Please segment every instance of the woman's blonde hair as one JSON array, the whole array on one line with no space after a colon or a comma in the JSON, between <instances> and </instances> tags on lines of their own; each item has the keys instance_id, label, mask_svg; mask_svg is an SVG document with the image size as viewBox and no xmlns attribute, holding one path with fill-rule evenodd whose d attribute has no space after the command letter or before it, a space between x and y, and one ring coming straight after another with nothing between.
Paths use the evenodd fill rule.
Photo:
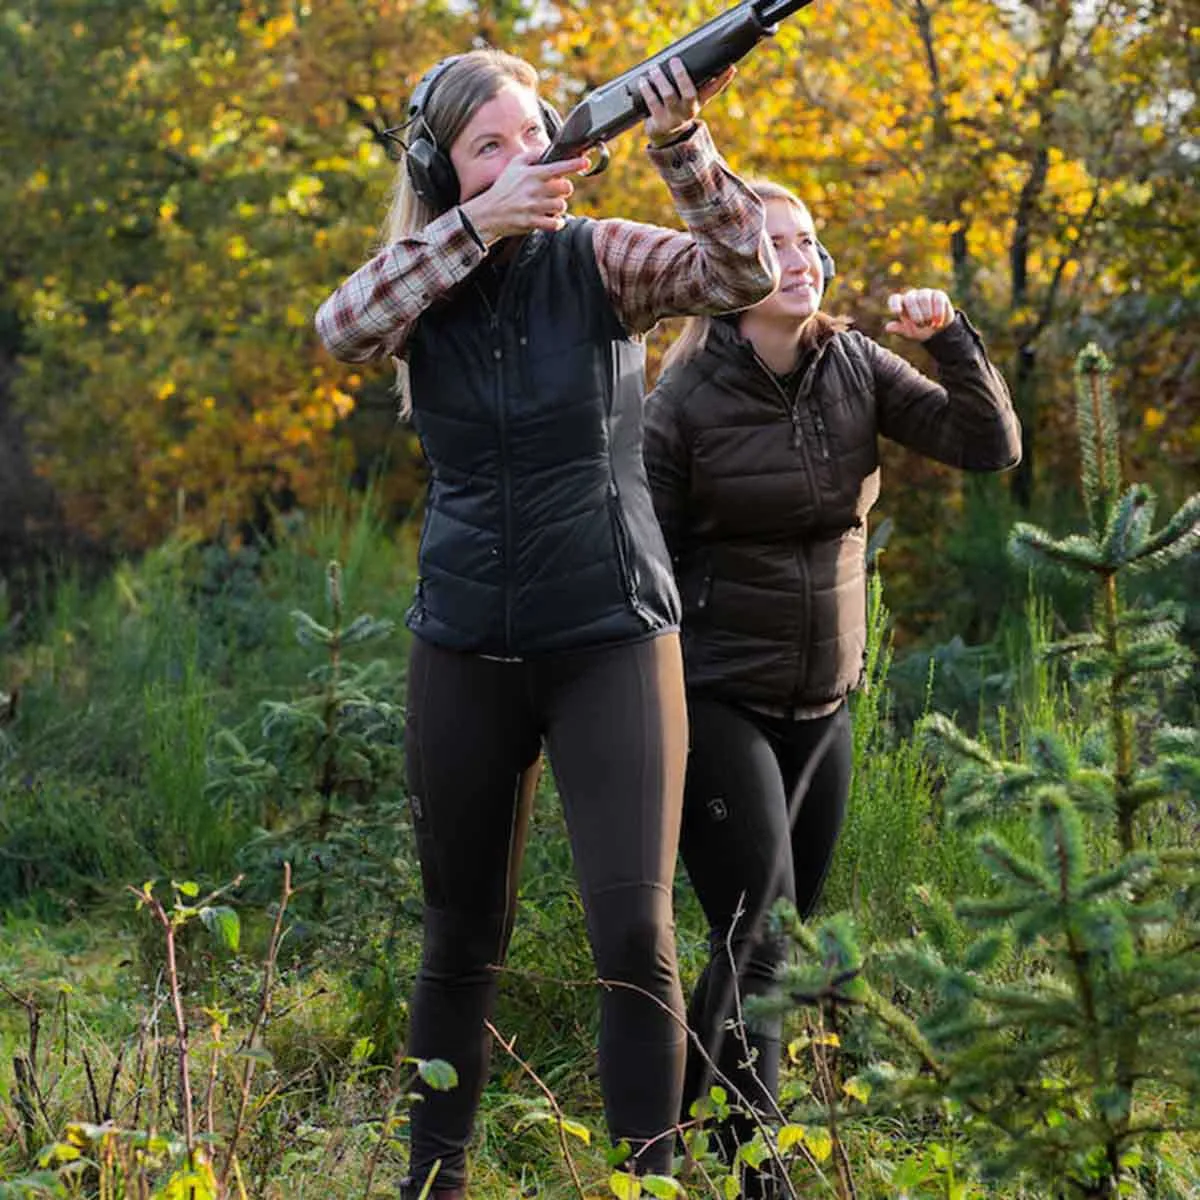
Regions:
<instances>
[{"instance_id":1,"label":"woman's blonde hair","mask_svg":"<svg viewBox=\"0 0 1200 1200\"><path fill-rule=\"evenodd\" d=\"M684 364L701 352L706 344L713 317L706 315L686 317L680 334L664 354L661 367L662 372L673 366ZM835 332L845 329L852 323L846 318L830 316L818 310L808 317L800 331L800 348L806 350L820 344ZM795 194L785 187L771 180L758 178L745 181L750 190L764 202L783 201L792 205L806 216L810 216L809 210ZM732 319L736 320L740 314L734 314Z\"/></svg>"},{"instance_id":2,"label":"woman's blonde hair","mask_svg":"<svg viewBox=\"0 0 1200 1200\"><path fill-rule=\"evenodd\" d=\"M446 68L429 95L426 103L408 131L409 140L421 133L431 137L441 152L448 155L452 145L479 107L495 97L507 83L515 82L537 92L538 76L536 70L524 60L503 51L488 48L465 52ZM381 245L386 246L422 228L440 214L419 198L409 177L407 165L402 156L395 173L390 205L381 234Z\"/></svg>"},{"instance_id":3,"label":"woman's blonde hair","mask_svg":"<svg viewBox=\"0 0 1200 1200\"><path fill-rule=\"evenodd\" d=\"M537 92L538 74L529 62L503 51L488 48L466 52L449 65L437 80L408 134L410 140L419 133L431 137L441 153L448 155L452 145L478 109L494 97L508 84L514 82ZM423 228L440 214L418 196L409 175L403 155L396 167L389 208L379 239L380 250ZM398 356L391 356L397 372L393 392L397 396L399 418L407 420L413 411L407 360Z\"/></svg>"}]
</instances>

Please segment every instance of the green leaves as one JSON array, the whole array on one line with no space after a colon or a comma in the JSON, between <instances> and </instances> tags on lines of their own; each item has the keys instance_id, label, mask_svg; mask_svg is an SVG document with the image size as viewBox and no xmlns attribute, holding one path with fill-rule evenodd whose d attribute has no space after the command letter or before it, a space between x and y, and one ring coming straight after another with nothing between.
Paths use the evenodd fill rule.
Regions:
<instances>
[{"instance_id":1,"label":"green leaves","mask_svg":"<svg viewBox=\"0 0 1200 1200\"><path fill-rule=\"evenodd\" d=\"M205 927L223 949L236 953L240 945L240 919L233 909L226 906L206 907L199 909L199 916Z\"/></svg>"},{"instance_id":2,"label":"green leaves","mask_svg":"<svg viewBox=\"0 0 1200 1200\"><path fill-rule=\"evenodd\" d=\"M419 1077L428 1086L439 1091L448 1091L458 1086L458 1077L456 1069L449 1063L442 1059L415 1060Z\"/></svg>"}]
</instances>

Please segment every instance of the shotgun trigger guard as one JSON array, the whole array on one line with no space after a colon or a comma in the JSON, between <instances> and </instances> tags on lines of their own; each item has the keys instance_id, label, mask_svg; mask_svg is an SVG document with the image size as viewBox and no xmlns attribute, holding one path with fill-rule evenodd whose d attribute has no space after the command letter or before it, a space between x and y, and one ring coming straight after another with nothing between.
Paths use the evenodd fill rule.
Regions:
<instances>
[{"instance_id":1,"label":"shotgun trigger guard","mask_svg":"<svg viewBox=\"0 0 1200 1200\"><path fill-rule=\"evenodd\" d=\"M585 171L580 173L581 178L589 178L602 173L608 168L611 157L610 152L605 142L598 142L593 149L596 154L596 162Z\"/></svg>"}]
</instances>

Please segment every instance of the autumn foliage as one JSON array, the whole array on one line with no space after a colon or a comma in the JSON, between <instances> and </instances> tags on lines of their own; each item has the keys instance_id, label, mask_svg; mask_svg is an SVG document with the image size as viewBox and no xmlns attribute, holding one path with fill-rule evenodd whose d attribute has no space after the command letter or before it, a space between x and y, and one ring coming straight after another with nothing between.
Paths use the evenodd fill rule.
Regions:
<instances>
[{"instance_id":1,"label":"autumn foliage","mask_svg":"<svg viewBox=\"0 0 1200 1200\"><path fill-rule=\"evenodd\" d=\"M314 307L374 246L393 170L376 129L401 119L411 88L429 63L481 40L515 49L539 66L547 95L561 107L718 10L702 3L419 3L406 0L311 0L307 3L131 0L108 4L15 0L0 12L0 206L6 214L0 333L17 366L13 387L38 458L77 527L130 548L151 545L180 524L214 535L274 502L312 504L387 445L391 457L388 494L403 506L418 488L415 445L392 418L388 368L344 369L322 351L310 327ZM1118 363L1118 393L1133 398L1131 455L1178 470L1196 465L1200 346L1200 242L1195 236L1200 115L1194 92L1200 37L1185 0L1072 4L1064 0L816 0L743 63L737 80L707 111L719 144L737 170L783 180L808 200L840 267L827 307L853 314L868 333L880 331L887 291L902 284L943 285L980 326L1013 386L1029 437L1026 467L1013 486L1023 505L1056 476L1070 410L1062 366L1082 341L1103 340ZM672 222L666 195L630 133L616 143L609 174L578 185L577 210Z\"/></svg>"}]
</instances>

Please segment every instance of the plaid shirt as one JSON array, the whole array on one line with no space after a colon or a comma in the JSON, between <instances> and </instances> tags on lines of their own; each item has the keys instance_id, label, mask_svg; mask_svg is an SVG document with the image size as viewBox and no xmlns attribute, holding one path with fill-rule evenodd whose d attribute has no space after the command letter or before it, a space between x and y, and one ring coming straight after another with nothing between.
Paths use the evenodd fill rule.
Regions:
<instances>
[{"instance_id":1,"label":"plaid shirt","mask_svg":"<svg viewBox=\"0 0 1200 1200\"><path fill-rule=\"evenodd\" d=\"M722 161L703 122L697 122L695 130L681 142L647 152L668 186L688 233L617 219L598 220L594 227L594 248L600 274L618 316L630 335L646 333L663 317L728 311L749 306L768 295L778 278L777 262L764 228L762 203ZM487 250L456 207L417 232L388 246L347 279L318 309L315 325L326 348L339 359L358 363L382 354L400 355L417 319L429 305L467 277L483 260Z\"/></svg>"}]
</instances>

